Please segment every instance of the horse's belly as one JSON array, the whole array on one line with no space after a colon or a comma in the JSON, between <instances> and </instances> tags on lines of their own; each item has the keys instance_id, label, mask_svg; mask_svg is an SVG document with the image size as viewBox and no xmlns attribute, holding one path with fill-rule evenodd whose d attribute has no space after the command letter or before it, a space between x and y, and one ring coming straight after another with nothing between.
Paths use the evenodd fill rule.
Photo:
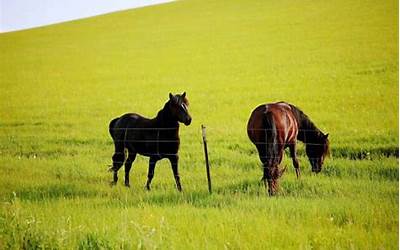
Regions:
<instances>
[{"instance_id":1,"label":"horse's belly","mask_svg":"<svg viewBox=\"0 0 400 250\"><path fill-rule=\"evenodd\" d=\"M178 153L179 143L176 143L166 142L154 140L155 141L150 141L141 143L137 143L133 145L136 152L142 155L151 157L152 156L164 156L166 157L171 155L175 155Z\"/></svg>"}]
</instances>

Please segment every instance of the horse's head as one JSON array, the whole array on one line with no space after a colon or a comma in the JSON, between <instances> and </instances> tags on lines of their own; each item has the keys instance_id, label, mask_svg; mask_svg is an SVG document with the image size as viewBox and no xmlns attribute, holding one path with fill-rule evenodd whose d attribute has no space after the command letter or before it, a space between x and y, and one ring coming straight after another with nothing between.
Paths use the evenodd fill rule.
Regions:
<instances>
[{"instance_id":1,"label":"horse's head","mask_svg":"<svg viewBox=\"0 0 400 250\"><path fill-rule=\"evenodd\" d=\"M192 119L189 113L188 109L189 105L188 101L186 97L186 93L185 91L182 95L176 94L178 95L173 95L169 92L169 105L170 111L175 118L180 122L184 123L186 126L190 125Z\"/></svg>"},{"instance_id":2,"label":"horse's head","mask_svg":"<svg viewBox=\"0 0 400 250\"><path fill-rule=\"evenodd\" d=\"M312 172L319 173L321 170L326 156L328 155L329 151L329 144L328 135L330 134L323 135L325 134L321 134L317 139L316 142L306 144L306 153L308 157L312 167Z\"/></svg>"}]
</instances>

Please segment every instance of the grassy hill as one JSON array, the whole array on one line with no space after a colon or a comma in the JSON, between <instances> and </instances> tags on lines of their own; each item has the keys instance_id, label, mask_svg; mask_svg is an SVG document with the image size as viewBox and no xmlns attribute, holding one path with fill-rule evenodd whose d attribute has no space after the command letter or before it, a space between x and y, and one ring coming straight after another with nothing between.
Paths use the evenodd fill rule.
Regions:
<instances>
[{"instance_id":1,"label":"grassy hill","mask_svg":"<svg viewBox=\"0 0 400 250\"><path fill-rule=\"evenodd\" d=\"M0 247L109 248L153 248L204 249L327 248L398 249L398 1L255 1L182 1L115 13L36 29L0 34ZM126 112L137 112L150 117L154 116L167 100L169 92L177 93L187 91L193 123L181 129L180 170L184 194L176 193L170 167L167 161L158 162L151 192L144 192L148 158L138 157L131 172L131 189L107 186L112 177L106 170L111 161L113 146L108 131L108 121ZM251 112L258 104L282 100L298 105L324 132L330 132L332 155L319 175L312 175L302 146L299 150L303 178L296 181L290 159L286 158L282 164L289 167L281 182L280 196L270 199L258 181L262 174L257 154L246 133L246 123ZM207 194L200 130L201 123L207 125L214 189L214 195Z\"/></svg>"}]
</instances>

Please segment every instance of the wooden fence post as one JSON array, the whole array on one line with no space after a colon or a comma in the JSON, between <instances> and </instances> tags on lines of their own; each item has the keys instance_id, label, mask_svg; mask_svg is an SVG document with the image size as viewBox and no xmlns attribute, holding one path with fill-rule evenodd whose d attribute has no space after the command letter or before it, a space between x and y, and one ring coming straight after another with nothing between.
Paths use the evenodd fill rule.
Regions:
<instances>
[{"instance_id":1,"label":"wooden fence post","mask_svg":"<svg viewBox=\"0 0 400 250\"><path fill-rule=\"evenodd\" d=\"M205 156L206 168L208 184L208 189L210 194L212 193L211 184L210 168L209 164L208 155L207 145L206 134L206 127L203 125L201 125L202 130L202 134L204 149Z\"/></svg>"}]
</instances>

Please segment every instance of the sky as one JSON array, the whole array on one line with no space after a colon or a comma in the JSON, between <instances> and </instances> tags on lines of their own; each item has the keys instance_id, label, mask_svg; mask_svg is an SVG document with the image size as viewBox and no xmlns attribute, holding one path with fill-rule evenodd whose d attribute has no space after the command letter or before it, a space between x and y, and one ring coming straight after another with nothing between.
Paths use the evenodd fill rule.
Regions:
<instances>
[{"instance_id":1,"label":"sky","mask_svg":"<svg viewBox=\"0 0 400 250\"><path fill-rule=\"evenodd\" d=\"M6 32L20 30L73 20L121 10L168 2L172 0L0 0L0 32Z\"/></svg>"}]
</instances>

